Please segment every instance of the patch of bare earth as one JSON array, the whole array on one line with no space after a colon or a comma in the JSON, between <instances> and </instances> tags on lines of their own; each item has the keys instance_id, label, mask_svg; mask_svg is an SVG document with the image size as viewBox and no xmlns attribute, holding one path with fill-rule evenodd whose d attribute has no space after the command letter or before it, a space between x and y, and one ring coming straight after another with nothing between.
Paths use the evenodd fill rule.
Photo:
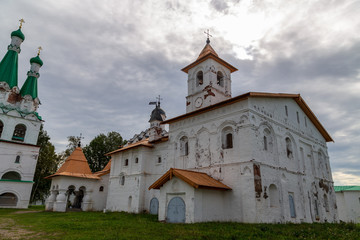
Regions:
<instances>
[{"instance_id":1,"label":"patch of bare earth","mask_svg":"<svg viewBox=\"0 0 360 240\"><path fill-rule=\"evenodd\" d=\"M42 238L39 236L43 235L42 233L38 233L25 229L24 229L19 226L17 226L14 220L9 218L2 218L0 224L0 239L9 239L13 240L18 239L38 239Z\"/></svg>"}]
</instances>

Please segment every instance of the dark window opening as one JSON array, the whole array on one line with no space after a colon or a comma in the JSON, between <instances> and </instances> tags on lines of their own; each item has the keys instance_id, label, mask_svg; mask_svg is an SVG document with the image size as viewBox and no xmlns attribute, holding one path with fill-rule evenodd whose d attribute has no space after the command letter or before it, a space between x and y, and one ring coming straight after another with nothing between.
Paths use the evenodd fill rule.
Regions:
<instances>
[{"instance_id":1,"label":"dark window opening","mask_svg":"<svg viewBox=\"0 0 360 240\"><path fill-rule=\"evenodd\" d=\"M162 161L161 157L158 157L158 162L156 163L161 163Z\"/></svg>"},{"instance_id":2,"label":"dark window opening","mask_svg":"<svg viewBox=\"0 0 360 240\"><path fill-rule=\"evenodd\" d=\"M137 165L138 162L138 158L135 158L135 162Z\"/></svg>"},{"instance_id":3,"label":"dark window opening","mask_svg":"<svg viewBox=\"0 0 360 240\"><path fill-rule=\"evenodd\" d=\"M20 174L14 171L10 171L10 172L5 173L2 177L1 179L6 180L21 180L21 178Z\"/></svg>"},{"instance_id":4,"label":"dark window opening","mask_svg":"<svg viewBox=\"0 0 360 240\"><path fill-rule=\"evenodd\" d=\"M19 125L16 125L12 139L13 140L23 142L25 137L26 130L26 126L22 124L17 124Z\"/></svg>"},{"instance_id":5,"label":"dark window opening","mask_svg":"<svg viewBox=\"0 0 360 240\"><path fill-rule=\"evenodd\" d=\"M224 86L224 77L222 73L223 72L218 71L217 74L217 84L222 87Z\"/></svg>"},{"instance_id":6,"label":"dark window opening","mask_svg":"<svg viewBox=\"0 0 360 240\"><path fill-rule=\"evenodd\" d=\"M104 191L104 186L100 186L99 191L102 192Z\"/></svg>"},{"instance_id":7,"label":"dark window opening","mask_svg":"<svg viewBox=\"0 0 360 240\"><path fill-rule=\"evenodd\" d=\"M289 107L285 106L285 113L287 117L288 115L288 108Z\"/></svg>"},{"instance_id":8,"label":"dark window opening","mask_svg":"<svg viewBox=\"0 0 360 240\"><path fill-rule=\"evenodd\" d=\"M297 122L300 123L299 114L299 112L296 112L297 116Z\"/></svg>"},{"instance_id":9,"label":"dark window opening","mask_svg":"<svg viewBox=\"0 0 360 240\"><path fill-rule=\"evenodd\" d=\"M20 163L20 157L21 156L17 155L15 161L15 163Z\"/></svg>"},{"instance_id":10,"label":"dark window opening","mask_svg":"<svg viewBox=\"0 0 360 240\"><path fill-rule=\"evenodd\" d=\"M128 166L128 159L125 159L125 161L124 166Z\"/></svg>"},{"instance_id":11,"label":"dark window opening","mask_svg":"<svg viewBox=\"0 0 360 240\"><path fill-rule=\"evenodd\" d=\"M263 141L264 139L264 150L268 150L267 142L267 138L265 135Z\"/></svg>"},{"instance_id":12,"label":"dark window opening","mask_svg":"<svg viewBox=\"0 0 360 240\"><path fill-rule=\"evenodd\" d=\"M198 86L203 84L203 72L201 71L199 71L196 76L196 85Z\"/></svg>"},{"instance_id":13,"label":"dark window opening","mask_svg":"<svg viewBox=\"0 0 360 240\"><path fill-rule=\"evenodd\" d=\"M225 149L228 149L233 148L233 137L232 133L228 133L227 135L226 133L226 138Z\"/></svg>"},{"instance_id":14,"label":"dark window opening","mask_svg":"<svg viewBox=\"0 0 360 240\"><path fill-rule=\"evenodd\" d=\"M123 186L125 182L125 176L122 176L121 179L121 185Z\"/></svg>"},{"instance_id":15,"label":"dark window opening","mask_svg":"<svg viewBox=\"0 0 360 240\"><path fill-rule=\"evenodd\" d=\"M3 130L3 128L4 126L2 121L0 121L0 137L1 137Z\"/></svg>"},{"instance_id":16,"label":"dark window opening","mask_svg":"<svg viewBox=\"0 0 360 240\"><path fill-rule=\"evenodd\" d=\"M291 140L288 138L286 138L286 149L287 157L289 158L293 158L293 153Z\"/></svg>"}]
</instances>

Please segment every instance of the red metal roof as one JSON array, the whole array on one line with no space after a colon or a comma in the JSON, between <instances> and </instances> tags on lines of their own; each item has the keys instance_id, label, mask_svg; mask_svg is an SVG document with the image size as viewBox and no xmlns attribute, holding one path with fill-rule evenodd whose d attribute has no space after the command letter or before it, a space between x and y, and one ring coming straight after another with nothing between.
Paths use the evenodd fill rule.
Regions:
<instances>
[{"instance_id":1,"label":"red metal roof","mask_svg":"<svg viewBox=\"0 0 360 240\"><path fill-rule=\"evenodd\" d=\"M170 170L168 171L161 177L150 186L149 189L160 189L167 181L171 180L174 175L190 185L195 188L205 188L223 190L230 190L232 189L219 181L211 177L205 173L186 170L180 169L170 168Z\"/></svg>"}]
</instances>

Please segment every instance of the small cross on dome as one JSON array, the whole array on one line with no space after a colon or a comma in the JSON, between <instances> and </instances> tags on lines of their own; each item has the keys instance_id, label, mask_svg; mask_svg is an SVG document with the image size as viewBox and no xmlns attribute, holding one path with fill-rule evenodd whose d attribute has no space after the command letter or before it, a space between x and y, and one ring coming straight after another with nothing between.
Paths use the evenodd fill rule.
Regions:
<instances>
[{"instance_id":1,"label":"small cross on dome","mask_svg":"<svg viewBox=\"0 0 360 240\"><path fill-rule=\"evenodd\" d=\"M20 24L19 28L21 29L22 28L22 24L25 23L24 19L21 19L19 20Z\"/></svg>"},{"instance_id":2,"label":"small cross on dome","mask_svg":"<svg viewBox=\"0 0 360 240\"><path fill-rule=\"evenodd\" d=\"M209 44L210 42L210 37L211 37L213 36L209 33L209 29L206 29L208 30L203 32L207 35L207 39L206 43Z\"/></svg>"},{"instance_id":3,"label":"small cross on dome","mask_svg":"<svg viewBox=\"0 0 360 240\"><path fill-rule=\"evenodd\" d=\"M37 55L39 56L40 55L40 51L43 50L41 46L38 47L38 51Z\"/></svg>"}]
</instances>

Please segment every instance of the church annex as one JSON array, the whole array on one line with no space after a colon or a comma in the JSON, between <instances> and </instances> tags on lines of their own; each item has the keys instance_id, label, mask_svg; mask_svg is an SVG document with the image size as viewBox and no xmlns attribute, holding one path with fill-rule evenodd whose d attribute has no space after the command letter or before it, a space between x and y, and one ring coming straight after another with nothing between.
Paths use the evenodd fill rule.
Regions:
<instances>
[{"instance_id":1,"label":"church annex","mask_svg":"<svg viewBox=\"0 0 360 240\"><path fill-rule=\"evenodd\" d=\"M188 92L186 98L186 113L167 120L165 112L158 101L150 117L148 129L130 139L127 145L108 154L112 157L107 183L103 182L107 195L104 207L107 211L123 211L136 213L147 212L158 215L159 221L186 223L213 221L231 221L252 223L321 222L334 222L338 220L336 202L326 142L334 141L299 94L249 92L235 97L231 96L231 74L238 69L219 57L207 39L206 45L195 61L182 69L187 75ZM55 210L58 203L63 202L75 186L70 181L63 184L56 180L63 176L52 176L52 193L47 202L47 208ZM100 194L99 186L86 188L88 193L86 201L95 206ZM75 181L85 180L86 176L74 178L68 175L66 177ZM169 131L164 130L167 124Z\"/></svg>"}]
</instances>

